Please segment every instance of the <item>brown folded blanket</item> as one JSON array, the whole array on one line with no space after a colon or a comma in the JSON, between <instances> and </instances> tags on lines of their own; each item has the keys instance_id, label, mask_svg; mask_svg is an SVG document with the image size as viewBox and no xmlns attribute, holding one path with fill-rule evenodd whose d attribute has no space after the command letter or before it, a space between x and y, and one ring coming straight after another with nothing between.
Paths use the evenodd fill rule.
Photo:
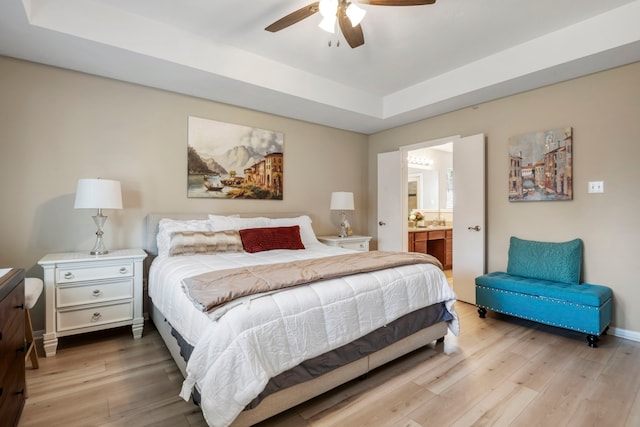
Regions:
<instances>
[{"instance_id":1,"label":"brown folded blanket","mask_svg":"<svg viewBox=\"0 0 640 427\"><path fill-rule=\"evenodd\" d=\"M183 285L190 299L205 311L210 312L222 305L240 297L287 288L319 281L406 265L424 263L430 263L442 269L441 263L431 255L409 252L372 251L280 263L259 265L207 272L193 277L183 279Z\"/></svg>"}]
</instances>

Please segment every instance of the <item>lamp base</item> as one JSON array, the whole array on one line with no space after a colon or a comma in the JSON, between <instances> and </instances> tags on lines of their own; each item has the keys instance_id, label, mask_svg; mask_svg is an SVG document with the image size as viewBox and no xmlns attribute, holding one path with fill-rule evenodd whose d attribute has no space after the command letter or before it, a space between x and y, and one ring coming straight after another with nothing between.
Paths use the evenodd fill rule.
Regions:
<instances>
[{"instance_id":1,"label":"lamp base","mask_svg":"<svg viewBox=\"0 0 640 427\"><path fill-rule=\"evenodd\" d=\"M89 254L94 255L105 255L109 253L109 252L104 246L104 242L103 244L101 239L99 244L97 240L95 245L93 248L89 253Z\"/></svg>"},{"instance_id":2,"label":"lamp base","mask_svg":"<svg viewBox=\"0 0 640 427\"><path fill-rule=\"evenodd\" d=\"M107 217L103 215L100 209L97 215L92 217L97 227L96 236L96 241L93 248L90 252L91 255L103 255L109 252L106 248L103 241L103 233L102 228L107 218Z\"/></svg>"},{"instance_id":3,"label":"lamp base","mask_svg":"<svg viewBox=\"0 0 640 427\"><path fill-rule=\"evenodd\" d=\"M345 211L341 211L341 215L340 232L339 231L338 237L339 237L343 238L348 236L347 230L348 228L348 224Z\"/></svg>"}]
</instances>

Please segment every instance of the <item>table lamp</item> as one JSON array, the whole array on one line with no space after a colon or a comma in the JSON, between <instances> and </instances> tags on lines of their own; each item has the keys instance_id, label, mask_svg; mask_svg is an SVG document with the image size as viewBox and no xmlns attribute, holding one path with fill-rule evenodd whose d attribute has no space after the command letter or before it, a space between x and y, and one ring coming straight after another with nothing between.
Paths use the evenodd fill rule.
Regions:
<instances>
[{"instance_id":1,"label":"table lamp","mask_svg":"<svg viewBox=\"0 0 640 427\"><path fill-rule=\"evenodd\" d=\"M97 215L92 217L97 227L95 244L90 253L92 255L102 255L108 253L103 241L103 233L102 228L108 217L102 214L102 209L122 209L121 185L119 181L103 179L79 179L78 181L74 208L78 209L82 208L97 209Z\"/></svg>"},{"instance_id":2,"label":"table lamp","mask_svg":"<svg viewBox=\"0 0 640 427\"><path fill-rule=\"evenodd\" d=\"M340 233L337 237L347 237L347 230L349 226L346 216L346 210L354 210L354 197L352 192L332 192L331 199L330 210L336 210L341 211L341 225Z\"/></svg>"}]
</instances>

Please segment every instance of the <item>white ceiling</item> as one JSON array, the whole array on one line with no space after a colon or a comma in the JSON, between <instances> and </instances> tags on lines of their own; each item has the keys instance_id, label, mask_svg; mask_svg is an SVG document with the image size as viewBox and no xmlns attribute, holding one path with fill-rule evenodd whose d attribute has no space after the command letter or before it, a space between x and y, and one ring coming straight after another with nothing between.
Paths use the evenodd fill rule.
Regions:
<instances>
[{"instance_id":1,"label":"white ceiling","mask_svg":"<svg viewBox=\"0 0 640 427\"><path fill-rule=\"evenodd\" d=\"M438 0L434 5L403 7L359 5L368 12L362 23L366 44L352 50L338 32L334 37L318 28L319 13L275 34L263 29L279 18L312 2L308 0L4 0L0 1L0 54L90 73L367 134L541 86L640 60L640 0Z\"/></svg>"}]
</instances>

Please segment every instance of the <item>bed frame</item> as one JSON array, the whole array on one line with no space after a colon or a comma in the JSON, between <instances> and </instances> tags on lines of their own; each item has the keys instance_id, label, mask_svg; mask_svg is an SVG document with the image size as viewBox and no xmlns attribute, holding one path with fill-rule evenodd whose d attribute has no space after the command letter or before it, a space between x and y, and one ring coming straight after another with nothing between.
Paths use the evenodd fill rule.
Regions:
<instances>
[{"instance_id":1,"label":"bed frame","mask_svg":"<svg viewBox=\"0 0 640 427\"><path fill-rule=\"evenodd\" d=\"M296 385L267 396L258 406L252 409L243 411L233 423L231 427L239 427L250 426L322 394L334 388L359 377L380 366L426 345L435 340L441 341L447 333L448 322L439 322L378 351L304 383ZM208 214L149 214L146 219L145 249L149 254L147 268L157 253L156 237L158 230L158 223L161 218L168 218L181 220L192 219L206 219ZM182 374L186 377L186 363L180 355L180 350L177 342L171 333L171 328L161 312L154 305L150 304L151 318ZM249 216L280 217L296 217L304 214L296 213L272 213L270 214L253 214Z\"/></svg>"}]
</instances>

